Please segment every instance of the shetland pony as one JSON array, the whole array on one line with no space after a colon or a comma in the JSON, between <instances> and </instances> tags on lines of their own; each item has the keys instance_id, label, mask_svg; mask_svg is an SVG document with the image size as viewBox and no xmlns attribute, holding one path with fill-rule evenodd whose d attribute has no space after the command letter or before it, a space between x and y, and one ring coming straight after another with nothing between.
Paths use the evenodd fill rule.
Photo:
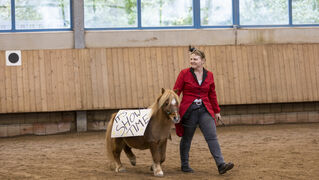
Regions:
<instances>
[{"instance_id":1,"label":"shetland pony","mask_svg":"<svg viewBox=\"0 0 319 180\"><path fill-rule=\"evenodd\" d=\"M142 150L146 149L150 149L153 161L151 168L155 176L163 176L164 174L160 165L165 161L166 151L167 139L170 139L170 131L173 123L177 123L181 120L178 112L180 103L178 95L174 91L162 88L162 93L150 107L151 111L151 118L143 136L128 137L116 138L111 138L111 133L113 124L116 114L113 114L108 124L106 134L106 149L108 158L113 164L115 161L115 172L124 172L125 170L121 162L120 155L123 149L133 166L137 165L136 164L136 157L132 152L131 148L141 149Z\"/></svg>"}]
</instances>

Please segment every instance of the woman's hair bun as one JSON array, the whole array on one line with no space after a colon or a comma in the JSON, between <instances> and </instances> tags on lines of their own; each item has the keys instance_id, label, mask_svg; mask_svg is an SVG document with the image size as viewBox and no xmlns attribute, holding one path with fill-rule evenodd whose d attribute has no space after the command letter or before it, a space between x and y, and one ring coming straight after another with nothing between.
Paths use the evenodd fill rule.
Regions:
<instances>
[{"instance_id":1,"label":"woman's hair bun","mask_svg":"<svg viewBox=\"0 0 319 180\"><path fill-rule=\"evenodd\" d=\"M205 59L205 55L203 51L200 50L195 48L196 47L192 47L190 44L189 46L189 52L192 54L198 55L199 56L203 59Z\"/></svg>"},{"instance_id":2,"label":"woman's hair bun","mask_svg":"<svg viewBox=\"0 0 319 180\"><path fill-rule=\"evenodd\" d=\"M191 52L191 53L195 51L196 48L191 46L190 44L189 46L189 52Z\"/></svg>"}]
</instances>

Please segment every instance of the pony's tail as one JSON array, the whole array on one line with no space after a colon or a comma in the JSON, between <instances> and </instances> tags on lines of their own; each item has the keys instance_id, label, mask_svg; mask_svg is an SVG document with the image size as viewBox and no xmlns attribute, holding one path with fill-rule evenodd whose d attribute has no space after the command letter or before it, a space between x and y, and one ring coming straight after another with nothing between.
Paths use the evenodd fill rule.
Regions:
<instances>
[{"instance_id":1,"label":"pony's tail","mask_svg":"<svg viewBox=\"0 0 319 180\"><path fill-rule=\"evenodd\" d=\"M113 115L112 113L111 119L109 121L106 132L106 153L107 159L111 162L115 161L114 160L113 153L112 154L113 147L112 147L113 145L111 137L111 133L113 124L116 114L115 112ZM111 167L111 164L110 165Z\"/></svg>"}]
</instances>

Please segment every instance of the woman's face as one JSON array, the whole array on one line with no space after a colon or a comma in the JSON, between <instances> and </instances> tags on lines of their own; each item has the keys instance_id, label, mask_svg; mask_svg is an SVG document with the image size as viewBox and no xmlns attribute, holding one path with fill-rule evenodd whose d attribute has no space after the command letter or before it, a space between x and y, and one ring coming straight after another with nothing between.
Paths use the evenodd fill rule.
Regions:
<instances>
[{"instance_id":1,"label":"woman's face","mask_svg":"<svg viewBox=\"0 0 319 180\"><path fill-rule=\"evenodd\" d=\"M194 69L199 69L203 68L204 60L199 56L195 54L191 54L190 57L190 66Z\"/></svg>"}]
</instances>

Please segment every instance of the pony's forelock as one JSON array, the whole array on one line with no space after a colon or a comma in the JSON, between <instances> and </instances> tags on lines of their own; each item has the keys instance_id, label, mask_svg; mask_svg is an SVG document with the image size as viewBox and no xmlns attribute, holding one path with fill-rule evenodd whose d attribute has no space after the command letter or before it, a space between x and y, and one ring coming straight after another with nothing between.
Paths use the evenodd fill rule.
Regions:
<instances>
[{"instance_id":1,"label":"pony's forelock","mask_svg":"<svg viewBox=\"0 0 319 180\"><path fill-rule=\"evenodd\" d=\"M160 95L157 99L149 108L153 109L151 111L152 116L162 107L167 100L169 100L171 102L173 98L175 99L178 106L180 105L180 102L179 97L173 90L167 89L166 89L163 94Z\"/></svg>"}]
</instances>

